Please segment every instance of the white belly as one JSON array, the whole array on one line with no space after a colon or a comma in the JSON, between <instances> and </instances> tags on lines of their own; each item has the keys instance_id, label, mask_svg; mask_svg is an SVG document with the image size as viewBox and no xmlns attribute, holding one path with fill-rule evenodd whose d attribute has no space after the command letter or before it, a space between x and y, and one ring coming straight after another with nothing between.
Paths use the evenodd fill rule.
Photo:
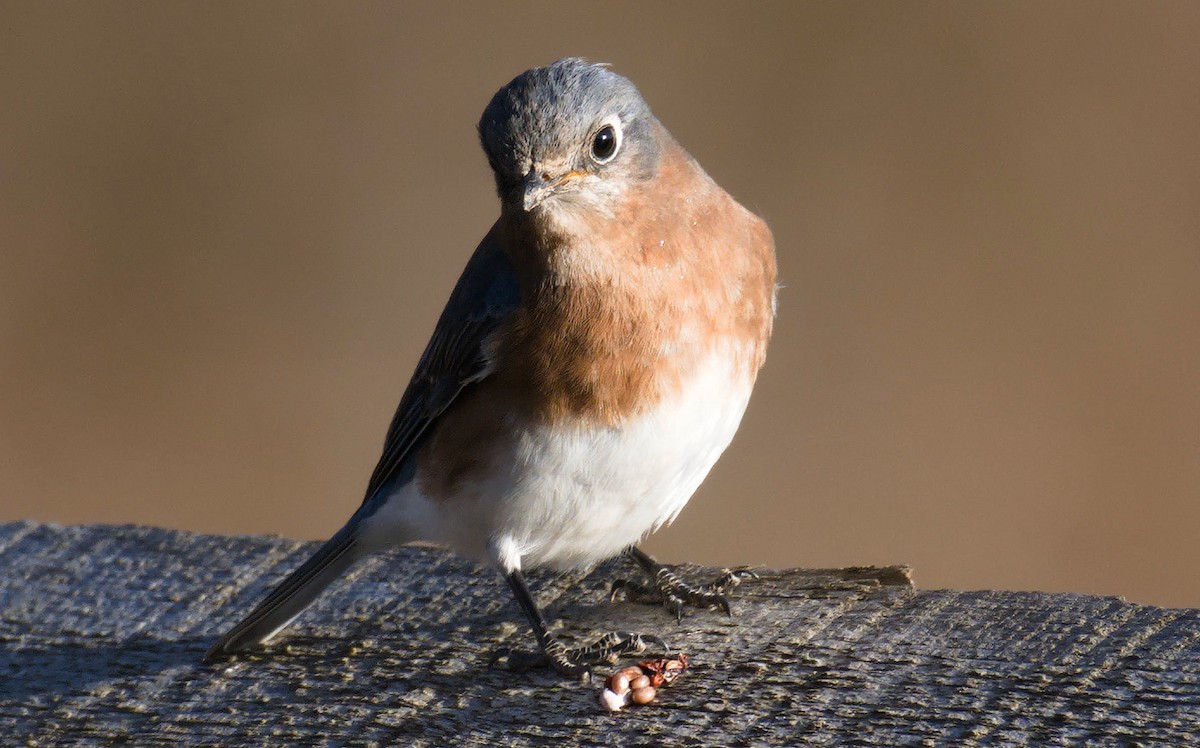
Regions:
<instances>
[{"instance_id":1,"label":"white belly","mask_svg":"<svg viewBox=\"0 0 1200 748\"><path fill-rule=\"evenodd\" d=\"M370 548L421 539L445 544L462 554L492 560L505 570L544 565L562 569L589 565L612 556L677 516L733 437L747 405L753 382L736 356L726 350L707 359L677 395L665 399L651 411L612 427L554 425L518 429L512 450L494 455L488 479L462 487L459 496L437 502L421 495L418 481L412 481L396 492L366 524L364 539Z\"/></svg>"},{"instance_id":2,"label":"white belly","mask_svg":"<svg viewBox=\"0 0 1200 748\"><path fill-rule=\"evenodd\" d=\"M545 565L562 568L588 565L614 555L677 516L732 439L748 403L752 382L735 370L735 361L729 356L714 356L701 366L681 392L640 417L611 428L539 428L523 433L515 461L514 482L501 488L504 496L496 517L491 553L506 568Z\"/></svg>"}]
</instances>

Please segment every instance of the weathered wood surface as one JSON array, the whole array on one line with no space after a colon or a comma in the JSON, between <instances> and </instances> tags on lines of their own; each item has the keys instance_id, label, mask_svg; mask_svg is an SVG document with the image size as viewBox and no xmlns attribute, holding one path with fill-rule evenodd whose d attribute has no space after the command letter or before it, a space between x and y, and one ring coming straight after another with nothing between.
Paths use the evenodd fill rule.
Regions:
<instances>
[{"instance_id":1,"label":"weathered wood surface","mask_svg":"<svg viewBox=\"0 0 1200 748\"><path fill-rule=\"evenodd\" d=\"M615 627L661 633L692 656L694 668L650 706L610 715L597 708L597 686L566 682L550 673L520 675L487 669L489 656L497 647L529 644L529 634L501 581L491 573L435 549L407 548L365 564L299 619L268 653L211 667L199 664L207 645L313 546L277 538L208 536L141 527L67 527L14 522L0 528L0 745L132 744L269 745L795 745L901 746L906 745L1200 745L1200 611L1137 606L1113 598L1002 592L913 591L901 569L779 572L734 592L735 618L695 611L679 625L661 609L605 601L612 565L580 578L532 574L535 593L567 633L585 637Z\"/></svg>"}]
</instances>

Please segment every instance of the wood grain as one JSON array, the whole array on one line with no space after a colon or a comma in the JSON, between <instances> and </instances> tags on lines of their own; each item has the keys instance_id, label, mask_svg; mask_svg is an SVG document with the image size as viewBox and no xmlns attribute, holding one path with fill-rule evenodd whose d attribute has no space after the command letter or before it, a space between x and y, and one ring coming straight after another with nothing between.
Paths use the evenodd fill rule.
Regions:
<instances>
[{"instance_id":1,"label":"wood grain","mask_svg":"<svg viewBox=\"0 0 1200 748\"><path fill-rule=\"evenodd\" d=\"M605 601L609 579L632 571L612 564L585 576L530 575L535 593L565 634L585 638L615 627L660 634L692 657L693 668L652 705L610 716L597 707L598 686L570 683L550 674L519 675L487 669L488 657L500 646L529 646L529 635L499 578L437 549L411 547L372 560L309 609L268 652L213 666L199 664L211 639L313 549L312 544L262 537L221 537L131 526L60 527L16 522L0 526L0 727L5 744L276 745L797 745L901 746L906 745L1196 745L1200 721L1200 611L1140 607L1115 598L1016 592L914 591L905 568L765 572L761 582L736 588L733 617L696 611L677 624L661 609ZM687 568L687 575L700 580L716 570Z\"/></svg>"}]
</instances>

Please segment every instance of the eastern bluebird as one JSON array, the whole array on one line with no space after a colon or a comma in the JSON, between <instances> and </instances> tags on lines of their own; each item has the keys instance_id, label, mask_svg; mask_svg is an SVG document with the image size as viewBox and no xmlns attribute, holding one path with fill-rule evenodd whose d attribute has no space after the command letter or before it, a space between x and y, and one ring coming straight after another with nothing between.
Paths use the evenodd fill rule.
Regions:
<instances>
[{"instance_id":1,"label":"eastern bluebird","mask_svg":"<svg viewBox=\"0 0 1200 748\"><path fill-rule=\"evenodd\" d=\"M500 217L479 245L454 289L395 413L362 504L343 528L208 651L207 661L263 643L289 624L318 594L358 560L377 550L412 541L432 541L499 567L531 625L541 651L507 654L510 667L552 665L565 674L587 675L585 660L641 651L643 636L609 635L593 646L568 649L549 631L521 575L524 567L582 568L624 552L653 579L653 586L619 582L632 597L654 597L679 615L684 603L728 609L722 583L692 588L635 546L642 537L675 518L733 437L764 359L774 315L776 269L772 236L766 224L722 190L654 117L632 82L603 66L571 58L529 70L495 93L477 127L501 201Z\"/></svg>"}]
</instances>

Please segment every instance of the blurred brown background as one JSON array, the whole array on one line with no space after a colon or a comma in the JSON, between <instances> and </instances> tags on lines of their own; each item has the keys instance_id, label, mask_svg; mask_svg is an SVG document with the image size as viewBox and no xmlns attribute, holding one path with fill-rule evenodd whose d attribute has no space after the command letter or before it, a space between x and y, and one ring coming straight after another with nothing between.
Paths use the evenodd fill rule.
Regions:
<instances>
[{"instance_id":1,"label":"blurred brown background","mask_svg":"<svg viewBox=\"0 0 1200 748\"><path fill-rule=\"evenodd\" d=\"M914 564L920 586L1092 591L1175 606L1200 604L1200 3L863 4L471 5L8 2L0 12L0 519L147 523L214 532L326 537L356 508L395 404L461 266L498 211L473 124L494 90L525 68L571 54L607 61L636 81L658 115L721 184L772 224L784 282L773 349L738 439L679 521L648 544L665 560L786 565Z\"/></svg>"}]
</instances>

